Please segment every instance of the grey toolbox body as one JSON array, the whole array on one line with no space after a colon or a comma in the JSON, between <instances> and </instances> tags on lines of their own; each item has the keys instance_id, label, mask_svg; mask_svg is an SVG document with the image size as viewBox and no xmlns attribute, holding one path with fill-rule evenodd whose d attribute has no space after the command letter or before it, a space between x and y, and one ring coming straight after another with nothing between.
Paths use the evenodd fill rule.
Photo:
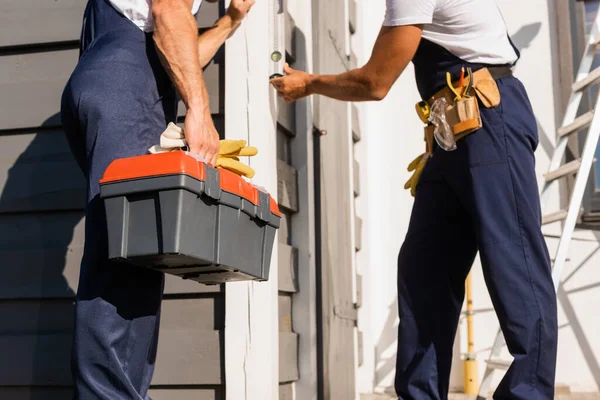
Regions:
<instances>
[{"instance_id":1,"label":"grey toolbox body","mask_svg":"<svg viewBox=\"0 0 600 400\"><path fill-rule=\"evenodd\" d=\"M281 215L274 199L267 193L257 188L236 174L227 170L213 168L181 150L167 153L147 155L116 160L110 164L100 182L102 199L105 203L109 245L109 258L161 271L207 284L247 280L268 280L271 255L276 231L279 227Z\"/></svg>"}]
</instances>

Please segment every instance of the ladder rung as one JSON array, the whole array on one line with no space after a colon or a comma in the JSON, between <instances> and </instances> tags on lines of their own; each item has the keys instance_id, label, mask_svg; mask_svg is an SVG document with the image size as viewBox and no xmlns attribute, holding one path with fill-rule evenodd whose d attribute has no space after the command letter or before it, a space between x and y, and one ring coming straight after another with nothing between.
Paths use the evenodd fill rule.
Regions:
<instances>
[{"instance_id":1,"label":"ladder rung","mask_svg":"<svg viewBox=\"0 0 600 400\"><path fill-rule=\"evenodd\" d=\"M590 72L585 78L581 80L574 83L572 88L574 92L578 92L583 90L584 89L600 80L600 67L598 67Z\"/></svg>"},{"instance_id":2,"label":"ladder rung","mask_svg":"<svg viewBox=\"0 0 600 400\"><path fill-rule=\"evenodd\" d=\"M558 129L558 136L561 137L569 135L578 131L590 125L593 119L594 115L594 109L577 118L571 123L565 126Z\"/></svg>"},{"instance_id":3,"label":"ladder rung","mask_svg":"<svg viewBox=\"0 0 600 400\"><path fill-rule=\"evenodd\" d=\"M578 171L581 165L581 159L576 159L572 161L563 165L557 169L548 173L543 176L548 184L549 183L555 180L574 173Z\"/></svg>"},{"instance_id":4,"label":"ladder rung","mask_svg":"<svg viewBox=\"0 0 600 400\"><path fill-rule=\"evenodd\" d=\"M498 369L507 370L510 366L512 363L512 361L500 360L487 360L486 362L488 367L494 369Z\"/></svg>"},{"instance_id":5,"label":"ladder rung","mask_svg":"<svg viewBox=\"0 0 600 400\"><path fill-rule=\"evenodd\" d=\"M600 37L596 39L592 44L593 47L598 47L596 46L600 45Z\"/></svg>"},{"instance_id":6,"label":"ladder rung","mask_svg":"<svg viewBox=\"0 0 600 400\"><path fill-rule=\"evenodd\" d=\"M566 219L568 212L565 210L560 210L547 215L546 215L542 217L542 225L548 224Z\"/></svg>"}]
</instances>

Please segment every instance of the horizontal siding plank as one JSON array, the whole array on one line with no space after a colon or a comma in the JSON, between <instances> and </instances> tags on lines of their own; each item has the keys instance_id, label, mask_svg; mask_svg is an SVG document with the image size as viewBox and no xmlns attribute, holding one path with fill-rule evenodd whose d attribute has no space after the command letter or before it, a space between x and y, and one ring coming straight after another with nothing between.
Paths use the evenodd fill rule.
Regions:
<instances>
[{"instance_id":1,"label":"horizontal siding plank","mask_svg":"<svg viewBox=\"0 0 600 400\"><path fill-rule=\"evenodd\" d=\"M225 313L224 302L224 297L219 294L214 297L205 297L194 299L174 299L164 300L162 304L161 315L161 329L167 329L185 331L209 331L224 330L224 317Z\"/></svg>"},{"instance_id":2,"label":"horizontal siding plank","mask_svg":"<svg viewBox=\"0 0 600 400\"><path fill-rule=\"evenodd\" d=\"M281 243L289 244L291 236L290 234L291 222L291 215L283 210L282 215L280 222L280 227L278 231L278 236L280 244Z\"/></svg>"},{"instance_id":3,"label":"horizontal siding plank","mask_svg":"<svg viewBox=\"0 0 600 400\"><path fill-rule=\"evenodd\" d=\"M223 351L222 335L219 331L208 332L200 332L193 330L173 330L161 328L156 366L153 383L157 385L186 385L209 384L222 384Z\"/></svg>"},{"instance_id":4,"label":"horizontal siding plank","mask_svg":"<svg viewBox=\"0 0 600 400\"><path fill-rule=\"evenodd\" d=\"M83 212L57 212L55 213L43 213L0 215L0 258L2 262L2 279L0 279L0 299L48 297L74 297L79 277L79 268L83 251L83 237L84 233Z\"/></svg>"},{"instance_id":5,"label":"horizontal siding plank","mask_svg":"<svg viewBox=\"0 0 600 400\"><path fill-rule=\"evenodd\" d=\"M51 299L42 301L36 300L0 301L0 342L5 336L16 335L47 334L55 333L70 334L73 328L74 314L74 304L73 300L65 299Z\"/></svg>"},{"instance_id":6,"label":"horizontal siding plank","mask_svg":"<svg viewBox=\"0 0 600 400\"><path fill-rule=\"evenodd\" d=\"M224 110L221 103L220 94L220 85L221 87L220 74L221 70L220 65L212 61L207 66L204 70L204 79L209 97L209 106L212 114L222 114ZM181 100L178 105L178 116L184 116L186 112L184 103ZM218 124L215 120L215 126L218 130Z\"/></svg>"},{"instance_id":7,"label":"horizontal siding plank","mask_svg":"<svg viewBox=\"0 0 600 400\"><path fill-rule=\"evenodd\" d=\"M49 51L45 52L0 56L0 122L0 129L13 129L46 126L60 126L60 100L64 86L75 66L78 58L78 49L69 49L67 50ZM36 104L32 108L32 102Z\"/></svg>"},{"instance_id":8,"label":"horizontal siding plank","mask_svg":"<svg viewBox=\"0 0 600 400\"><path fill-rule=\"evenodd\" d=\"M359 118L359 112L358 108L356 104L352 104L351 107L352 134L354 143L360 141L361 137L360 123Z\"/></svg>"},{"instance_id":9,"label":"horizontal siding plank","mask_svg":"<svg viewBox=\"0 0 600 400\"><path fill-rule=\"evenodd\" d=\"M285 134L292 137L295 136L295 130L296 132L295 123L295 103L287 103L282 99L278 96L278 112L277 121L283 129Z\"/></svg>"},{"instance_id":10,"label":"horizontal siding plank","mask_svg":"<svg viewBox=\"0 0 600 400\"><path fill-rule=\"evenodd\" d=\"M356 277L356 299L357 297L356 304L356 308L358 308L362 307L363 298L363 277L361 274L357 274Z\"/></svg>"},{"instance_id":11,"label":"horizontal siding plank","mask_svg":"<svg viewBox=\"0 0 600 400\"><path fill-rule=\"evenodd\" d=\"M71 388L63 387L0 387L0 399L13 400L60 400L71 399L73 395L73 391Z\"/></svg>"},{"instance_id":12,"label":"horizontal siding plank","mask_svg":"<svg viewBox=\"0 0 600 400\"><path fill-rule=\"evenodd\" d=\"M1 0L0 5L0 47L47 43L79 40L86 1L80 0Z\"/></svg>"},{"instance_id":13,"label":"horizontal siding plank","mask_svg":"<svg viewBox=\"0 0 600 400\"><path fill-rule=\"evenodd\" d=\"M295 22L291 15L287 12L284 12L285 23L285 48L287 55L286 60L291 66L297 58L296 51L296 27Z\"/></svg>"},{"instance_id":14,"label":"horizontal siding plank","mask_svg":"<svg viewBox=\"0 0 600 400\"><path fill-rule=\"evenodd\" d=\"M358 366L362 366L364 362L364 336L363 332L359 330L357 333L357 348L358 356L357 354L358 360Z\"/></svg>"},{"instance_id":15,"label":"horizontal siding plank","mask_svg":"<svg viewBox=\"0 0 600 400\"><path fill-rule=\"evenodd\" d=\"M73 389L65 387L20 387L16 388L6 387L0 387L0 399L13 400L60 400L71 399L73 395ZM151 389L149 393L153 400L224 400L222 388L208 388L180 389L176 388L170 389Z\"/></svg>"},{"instance_id":16,"label":"horizontal siding plank","mask_svg":"<svg viewBox=\"0 0 600 400\"><path fill-rule=\"evenodd\" d=\"M223 285L205 285L194 281L181 279L182 278L167 274L165 276L165 294L182 294L205 293L216 293L223 292Z\"/></svg>"},{"instance_id":17,"label":"horizontal siding plank","mask_svg":"<svg viewBox=\"0 0 600 400\"><path fill-rule=\"evenodd\" d=\"M1 0L0 5L0 47L50 43L79 40L86 1L78 0ZM219 5L204 2L196 18L199 29L212 26L219 16Z\"/></svg>"},{"instance_id":18,"label":"horizontal siding plank","mask_svg":"<svg viewBox=\"0 0 600 400\"><path fill-rule=\"evenodd\" d=\"M42 126L56 127L61 125L60 116L60 100L64 86L76 65L78 57L78 49L69 49L43 52L0 56L0 122L0 129L6 130L37 127ZM220 101L219 97L220 77L220 67L212 62L205 70L205 79L210 100L210 109L215 114L219 112ZM184 115L185 109L180 102L180 115ZM35 107L30 106L35 99Z\"/></svg>"},{"instance_id":19,"label":"horizontal siding plank","mask_svg":"<svg viewBox=\"0 0 600 400\"><path fill-rule=\"evenodd\" d=\"M358 19L357 10L357 6L356 1L358 0L348 0L349 14L349 30L351 34L355 34L357 27L357 17Z\"/></svg>"},{"instance_id":20,"label":"horizontal siding plank","mask_svg":"<svg viewBox=\"0 0 600 400\"><path fill-rule=\"evenodd\" d=\"M83 212L57 212L55 213L40 213L0 215L0 255L2 275L0 282L0 299L57 297L62 298L74 298L78 282L84 241L84 225ZM222 291L222 286L209 286L189 281L185 281L178 277L167 275L165 294L192 293L213 293Z\"/></svg>"},{"instance_id":21,"label":"horizontal siding plank","mask_svg":"<svg viewBox=\"0 0 600 400\"><path fill-rule=\"evenodd\" d=\"M280 384L279 387L279 400L295 400L294 397L294 383L286 383L284 384Z\"/></svg>"},{"instance_id":22,"label":"horizontal siding plank","mask_svg":"<svg viewBox=\"0 0 600 400\"><path fill-rule=\"evenodd\" d=\"M292 299L291 295L282 294L280 293L278 297L279 324L279 332L292 332Z\"/></svg>"},{"instance_id":23,"label":"horizontal siding plank","mask_svg":"<svg viewBox=\"0 0 600 400\"><path fill-rule=\"evenodd\" d=\"M65 136L60 129L35 133L1 136L0 141L0 213L52 210L84 210L86 197L86 186L85 179L70 150Z\"/></svg>"},{"instance_id":24,"label":"horizontal siding plank","mask_svg":"<svg viewBox=\"0 0 600 400\"><path fill-rule=\"evenodd\" d=\"M297 268L298 250L284 243L279 243L278 248L278 287L279 291L291 293L295 293L299 291L297 276Z\"/></svg>"},{"instance_id":25,"label":"horizontal siding plank","mask_svg":"<svg viewBox=\"0 0 600 400\"><path fill-rule=\"evenodd\" d=\"M215 22L219 19L219 3L211 3L207 1L203 1L199 11L196 17L197 23L199 28L205 28L213 26Z\"/></svg>"},{"instance_id":26,"label":"horizontal siding plank","mask_svg":"<svg viewBox=\"0 0 600 400\"><path fill-rule=\"evenodd\" d=\"M357 160L353 160L353 188L354 196L357 197L360 195L360 165Z\"/></svg>"},{"instance_id":27,"label":"horizontal siding plank","mask_svg":"<svg viewBox=\"0 0 600 400\"><path fill-rule=\"evenodd\" d=\"M149 394L153 400L224 400L223 390L219 388L196 389L188 389L168 388L154 389L150 388Z\"/></svg>"},{"instance_id":28,"label":"horizontal siding plank","mask_svg":"<svg viewBox=\"0 0 600 400\"><path fill-rule=\"evenodd\" d=\"M74 316L74 301L70 299L47 299L43 300L9 300L0 301L0 340L7 335L38 335L62 333L68 334L72 332ZM162 302L161 315L161 329L195 332L210 332L224 329L224 298L219 294L214 297L205 297L194 299L167 299Z\"/></svg>"},{"instance_id":29,"label":"horizontal siding plank","mask_svg":"<svg viewBox=\"0 0 600 400\"><path fill-rule=\"evenodd\" d=\"M298 197L297 170L283 161L279 160L277 162L278 192L278 202L280 206L290 211L294 212L298 212Z\"/></svg>"},{"instance_id":30,"label":"horizontal siding plank","mask_svg":"<svg viewBox=\"0 0 600 400\"><path fill-rule=\"evenodd\" d=\"M355 217L355 249L356 251L360 251L362 247L362 219L358 217Z\"/></svg>"},{"instance_id":31,"label":"horizontal siding plank","mask_svg":"<svg viewBox=\"0 0 600 400\"><path fill-rule=\"evenodd\" d=\"M62 386L71 385L70 354L72 334L60 334L0 335L0 374L0 386ZM181 331L161 328L156 367L153 383L157 385L221 385L222 345L219 332Z\"/></svg>"},{"instance_id":32,"label":"horizontal siding plank","mask_svg":"<svg viewBox=\"0 0 600 400\"><path fill-rule=\"evenodd\" d=\"M279 332L279 382L292 382L299 379L298 364L298 334L289 332Z\"/></svg>"}]
</instances>

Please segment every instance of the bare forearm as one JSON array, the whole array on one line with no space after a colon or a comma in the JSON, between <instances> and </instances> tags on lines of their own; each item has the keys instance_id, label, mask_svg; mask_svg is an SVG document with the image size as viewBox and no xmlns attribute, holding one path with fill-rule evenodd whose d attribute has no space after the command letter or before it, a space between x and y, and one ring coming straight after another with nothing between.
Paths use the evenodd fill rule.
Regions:
<instances>
[{"instance_id":1,"label":"bare forearm","mask_svg":"<svg viewBox=\"0 0 600 400\"><path fill-rule=\"evenodd\" d=\"M364 68L359 68L337 75L311 75L308 84L308 90L309 94L317 94L343 101L353 101L351 102L379 100L385 96L378 87L376 82Z\"/></svg>"},{"instance_id":2,"label":"bare forearm","mask_svg":"<svg viewBox=\"0 0 600 400\"><path fill-rule=\"evenodd\" d=\"M188 109L192 106L203 111L208 110L208 100L201 66L199 61L197 28L196 21L184 2L167 2L153 7L154 25L154 40L162 63L181 97Z\"/></svg>"},{"instance_id":3,"label":"bare forearm","mask_svg":"<svg viewBox=\"0 0 600 400\"><path fill-rule=\"evenodd\" d=\"M240 23L233 20L229 15L225 15L217 21L213 27L198 37L197 43L200 65L203 69L208 64L222 45L235 31L239 27Z\"/></svg>"}]
</instances>

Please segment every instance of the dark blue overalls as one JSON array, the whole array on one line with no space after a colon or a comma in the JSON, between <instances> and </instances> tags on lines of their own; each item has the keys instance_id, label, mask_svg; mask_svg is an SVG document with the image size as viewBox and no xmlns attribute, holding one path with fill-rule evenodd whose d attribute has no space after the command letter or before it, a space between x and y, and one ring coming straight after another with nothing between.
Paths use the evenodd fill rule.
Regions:
<instances>
[{"instance_id":1,"label":"dark blue overalls","mask_svg":"<svg viewBox=\"0 0 600 400\"><path fill-rule=\"evenodd\" d=\"M488 110L479 102L484 127L460 140L455 151L447 152L436 146L420 177L408 232L399 255L398 297L400 318L395 388L400 400L446 399L448 395L452 350L464 296L466 277L479 250L485 281L514 361L495 393L494 399L553 400L557 342L557 305L551 277L551 266L547 248L541 230L540 200L536 178L534 152L538 144L536 121L524 87L517 78L510 76L497 80L501 96L501 105ZM417 86L423 99L427 99L445 86L447 71L451 72L454 80L458 78L461 66L470 67L475 71L483 67L465 62L438 45L423 39L414 58Z\"/></svg>"},{"instance_id":2,"label":"dark blue overalls","mask_svg":"<svg viewBox=\"0 0 600 400\"><path fill-rule=\"evenodd\" d=\"M165 276L158 272L111 263L107 257L107 230L103 204L99 196L99 181L108 165L115 159L146 154L149 147L158 143L160 135L168 123L176 120L177 100L173 85L159 62L151 34L145 33L115 10L107 0L90 0L85 11L81 42L81 57L64 91L62 101L62 120L73 153L87 180L87 198L84 252L76 301L72 365L76 399L149 399L147 393L153 373L157 347L160 310Z\"/></svg>"}]
</instances>

